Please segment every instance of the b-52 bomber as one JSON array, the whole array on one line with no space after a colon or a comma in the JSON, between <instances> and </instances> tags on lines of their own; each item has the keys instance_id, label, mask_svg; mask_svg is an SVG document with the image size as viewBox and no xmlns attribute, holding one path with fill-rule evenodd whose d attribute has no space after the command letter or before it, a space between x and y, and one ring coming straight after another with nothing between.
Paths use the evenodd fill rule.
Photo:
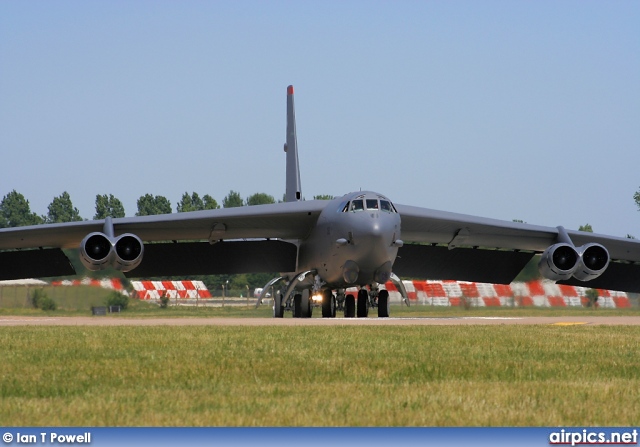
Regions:
<instances>
[{"instance_id":1,"label":"b-52 bomber","mask_svg":"<svg viewBox=\"0 0 640 447\"><path fill-rule=\"evenodd\" d=\"M370 307L375 306L379 317L389 317L389 294L378 286L392 280L402 289L401 277L462 280L509 284L535 254L542 254L538 268L545 278L565 284L634 292L640 292L640 241L604 235L492 219L429 209L395 203L383 194L371 191L357 191L329 200L302 200L294 106L294 88L290 85L287 89L286 161L286 201L281 203L160 215L132 217L0 229L0 271L0 279L10 279L74 275L75 270L61 249L79 247L80 259L86 268L95 271L110 267L122 271L126 277L173 276L259 272L284 272L264 286L263 293L281 283L280 291L274 295L274 317L283 318L285 308L292 308L294 317L310 318L313 310L313 297L321 297L322 317L336 317L336 308L343 308L346 317L367 317ZM357 298L345 292L350 287L358 288Z\"/></svg>"}]
</instances>

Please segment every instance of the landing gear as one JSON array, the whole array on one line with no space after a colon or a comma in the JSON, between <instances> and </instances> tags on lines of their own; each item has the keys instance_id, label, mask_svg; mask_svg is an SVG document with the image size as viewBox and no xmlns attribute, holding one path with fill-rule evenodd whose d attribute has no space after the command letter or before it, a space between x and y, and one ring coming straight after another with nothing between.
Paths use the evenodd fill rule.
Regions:
<instances>
[{"instance_id":1,"label":"landing gear","mask_svg":"<svg viewBox=\"0 0 640 447\"><path fill-rule=\"evenodd\" d=\"M338 289L335 296L336 298L336 310L339 311L344 311L345 307L345 289Z\"/></svg>"},{"instance_id":2,"label":"landing gear","mask_svg":"<svg viewBox=\"0 0 640 447\"><path fill-rule=\"evenodd\" d=\"M293 305L292 310L293 318L301 318L301 309L302 295L300 294L295 294L293 298Z\"/></svg>"},{"instance_id":3,"label":"landing gear","mask_svg":"<svg viewBox=\"0 0 640 447\"><path fill-rule=\"evenodd\" d=\"M311 300L310 290L306 289L300 294L295 294L293 302L293 318L311 318L312 314L313 306Z\"/></svg>"},{"instance_id":4,"label":"landing gear","mask_svg":"<svg viewBox=\"0 0 640 447\"><path fill-rule=\"evenodd\" d=\"M312 297L318 294L322 296L320 305L323 318L335 318L338 311L344 311L344 318L367 318L372 308L379 318L388 318L390 314L390 298L388 290L380 289L378 282L360 287L357 293L357 300L353 293L346 294L346 288L331 289L317 274L312 285L308 280L310 275L306 274L304 283L299 275L296 279L297 283L286 284L286 293L283 288L274 293L273 318L283 318L286 311L292 311L293 318L311 318L314 305Z\"/></svg>"},{"instance_id":5,"label":"landing gear","mask_svg":"<svg viewBox=\"0 0 640 447\"><path fill-rule=\"evenodd\" d=\"M331 290L326 288L323 292L322 305L322 318L334 318L336 315L336 299Z\"/></svg>"},{"instance_id":6,"label":"landing gear","mask_svg":"<svg viewBox=\"0 0 640 447\"><path fill-rule=\"evenodd\" d=\"M361 289L358 291L357 310L357 318L365 318L368 316L369 304L369 295L367 289Z\"/></svg>"},{"instance_id":7,"label":"landing gear","mask_svg":"<svg viewBox=\"0 0 640 447\"><path fill-rule=\"evenodd\" d=\"M345 298L344 309L344 317L347 318L354 318L356 313L355 304L355 298L352 294L348 294Z\"/></svg>"},{"instance_id":8,"label":"landing gear","mask_svg":"<svg viewBox=\"0 0 640 447\"><path fill-rule=\"evenodd\" d=\"M387 290L381 290L378 295L378 318L388 318L390 313L389 302L389 294Z\"/></svg>"},{"instance_id":9,"label":"landing gear","mask_svg":"<svg viewBox=\"0 0 640 447\"><path fill-rule=\"evenodd\" d=\"M283 295L280 293L276 293L274 296L274 318L282 318L284 317L284 313L285 307L283 301Z\"/></svg>"}]
</instances>

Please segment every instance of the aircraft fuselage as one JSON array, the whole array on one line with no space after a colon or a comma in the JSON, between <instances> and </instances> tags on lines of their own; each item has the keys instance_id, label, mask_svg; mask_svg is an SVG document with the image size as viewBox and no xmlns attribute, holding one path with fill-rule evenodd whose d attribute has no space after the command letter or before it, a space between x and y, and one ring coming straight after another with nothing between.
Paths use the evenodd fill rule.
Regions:
<instances>
[{"instance_id":1,"label":"aircraft fuselage","mask_svg":"<svg viewBox=\"0 0 640 447\"><path fill-rule=\"evenodd\" d=\"M374 192L366 191L352 193L330 201L320 215L315 227L307 238L300 243L298 265L298 271L314 270L329 287L334 289L352 286L362 286L376 282L383 283L389 279L393 263L400 245L400 217L390 201L386 197Z\"/></svg>"}]
</instances>

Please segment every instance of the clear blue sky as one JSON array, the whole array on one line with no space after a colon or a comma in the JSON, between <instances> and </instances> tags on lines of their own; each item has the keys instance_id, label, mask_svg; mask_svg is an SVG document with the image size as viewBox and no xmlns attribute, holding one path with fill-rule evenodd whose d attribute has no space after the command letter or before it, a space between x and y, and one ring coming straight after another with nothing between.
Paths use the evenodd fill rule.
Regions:
<instances>
[{"instance_id":1,"label":"clear blue sky","mask_svg":"<svg viewBox=\"0 0 640 447\"><path fill-rule=\"evenodd\" d=\"M640 236L640 215L631 196L640 186L640 1L119 1L0 1L0 198L14 189L26 196L33 211L44 215L51 200L67 190L84 218L92 218L96 194L112 193L123 202L127 215L135 214L137 198L147 193L167 196L174 208L184 191L211 195L219 201L233 188L244 197L262 191L281 199L284 190L285 86L294 84L303 192L308 199L317 194L339 195L359 189L375 190L399 203L543 225L573 228L589 222L599 233Z\"/></svg>"}]
</instances>

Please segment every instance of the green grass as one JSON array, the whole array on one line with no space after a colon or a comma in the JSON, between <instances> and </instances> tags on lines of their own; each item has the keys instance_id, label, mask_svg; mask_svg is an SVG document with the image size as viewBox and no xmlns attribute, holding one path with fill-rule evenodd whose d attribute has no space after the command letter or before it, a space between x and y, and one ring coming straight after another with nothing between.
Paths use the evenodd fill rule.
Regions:
<instances>
[{"instance_id":1,"label":"green grass","mask_svg":"<svg viewBox=\"0 0 640 447\"><path fill-rule=\"evenodd\" d=\"M44 291L48 297L54 300L58 306L69 312L75 312L90 311L92 306L103 306L107 297L113 291L99 287L85 286L76 286L72 287L56 286L47 286L43 287L0 287L0 312L20 312L20 310L30 310L32 307L30 298L35 290L39 289Z\"/></svg>"},{"instance_id":2,"label":"green grass","mask_svg":"<svg viewBox=\"0 0 640 447\"><path fill-rule=\"evenodd\" d=\"M311 327L9 327L0 328L0 419L3 425L190 426L417 426L497 426L636 425L640 417L640 327L622 326L515 326Z\"/></svg>"}]
</instances>

